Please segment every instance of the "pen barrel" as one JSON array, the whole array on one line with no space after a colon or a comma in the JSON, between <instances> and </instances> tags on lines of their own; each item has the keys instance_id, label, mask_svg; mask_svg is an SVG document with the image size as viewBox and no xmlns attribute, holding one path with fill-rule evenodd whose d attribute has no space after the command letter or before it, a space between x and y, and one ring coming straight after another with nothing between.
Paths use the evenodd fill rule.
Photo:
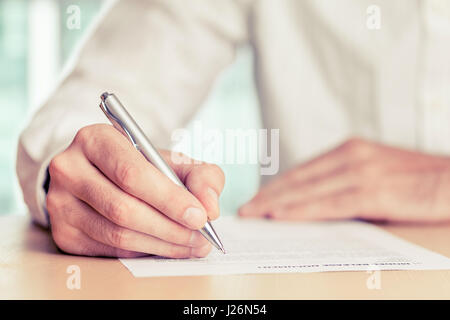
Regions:
<instances>
[{"instance_id":1,"label":"pen barrel","mask_svg":"<svg viewBox=\"0 0 450 320\"><path fill-rule=\"evenodd\" d=\"M100 107L115 128L124 134L130 141L136 149L142 153L144 157L173 182L177 185L187 189L170 166L166 163L157 150L152 144L138 125L119 100L114 94L105 93L101 95L102 102L100 103ZM204 237L218 249L225 253L223 246L214 229L210 222L207 222L200 232Z\"/></svg>"},{"instance_id":2,"label":"pen barrel","mask_svg":"<svg viewBox=\"0 0 450 320\"><path fill-rule=\"evenodd\" d=\"M114 94L108 94L104 97L102 94L102 101L101 108L116 129L123 133L131 142L137 150L141 152L147 160L151 163L174 183L182 187L186 188L171 167L166 163L157 150L149 140L139 126Z\"/></svg>"}]
</instances>

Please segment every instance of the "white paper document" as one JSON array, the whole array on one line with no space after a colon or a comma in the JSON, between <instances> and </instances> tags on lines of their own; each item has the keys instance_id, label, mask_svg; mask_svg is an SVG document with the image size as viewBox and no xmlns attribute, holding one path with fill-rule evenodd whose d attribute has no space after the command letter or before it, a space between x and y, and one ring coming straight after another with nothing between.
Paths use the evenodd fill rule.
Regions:
<instances>
[{"instance_id":1,"label":"white paper document","mask_svg":"<svg viewBox=\"0 0 450 320\"><path fill-rule=\"evenodd\" d=\"M217 233L220 237L227 251L225 255L214 248L208 257L200 259L168 259L154 256L132 259L121 259L122 263L128 268L135 277L177 276L196 275L270 273L339 271L394 270L415 270L450 269L450 259L408 242L390 234L371 224L357 221L300 223L296 222L279 222L268 220L252 220L233 217L223 217L213 223Z\"/></svg>"}]
</instances>

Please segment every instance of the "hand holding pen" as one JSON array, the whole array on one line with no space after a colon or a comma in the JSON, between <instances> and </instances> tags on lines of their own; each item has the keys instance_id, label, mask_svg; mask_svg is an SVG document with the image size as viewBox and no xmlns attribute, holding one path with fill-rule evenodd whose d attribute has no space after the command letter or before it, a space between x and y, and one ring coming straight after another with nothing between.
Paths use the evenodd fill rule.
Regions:
<instances>
[{"instance_id":1,"label":"hand holding pen","mask_svg":"<svg viewBox=\"0 0 450 320\"><path fill-rule=\"evenodd\" d=\"M61 250L67 253L96 256L135 257L151 254L174 258L204 257L211 251L211 244L203 234L208 220L215 220L219 215L218 197L224 187L224 175L219 167L204 163L176 164L171 161L170 152L164 151L160 152L162 157L181 181L185 184L186 188L176 184L143 156L124 135L111 125L98 124L81 128L68 148L54 157L49 165L50 183L46 200L54 241Z\"/></svg>"}]
</instances>

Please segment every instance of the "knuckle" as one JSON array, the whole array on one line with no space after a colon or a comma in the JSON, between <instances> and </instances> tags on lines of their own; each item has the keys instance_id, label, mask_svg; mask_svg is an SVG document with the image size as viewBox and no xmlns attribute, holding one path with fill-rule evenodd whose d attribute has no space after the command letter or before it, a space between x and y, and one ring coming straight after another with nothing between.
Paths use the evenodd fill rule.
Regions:
<instances>
[{"instance_id":1,"label":"knuckle","mask_svg":"<svg viewBox=\"0 0 450 320\"><path fill-rule=\"evenodd\" d=\"M128 163L122 163L118 164L115 170L115 174L116 180L117 182L124 191L128 191L132 189L136 184L137 178L138 180L139 174L138 170L135 166Z\"/></svg>"},{"instance_id":2,"label":"knuckle","mask_svg":"<svg viewBox=\"0 0 450 320\"><path fill-rule=\"evenodd\" d=\"M69 166L67 165L64 153L61 153L52 158L52 159L49 164L49 173L52 180L63 178L66 176L66 171Z\"/></svg>"},{"instance_id":3,"label":"knuckle","mask_svg":"<svg viewBox=\"0 0 450 320\"><path fill-rule=\"evenodd\" d=\"M54 192L50 191L49 192L46 197L46 207L50 214L52 214L59 211L60 203L59 198Z\"/></svg>"},{"instance_id":4,"label":"knuckle","mask_svg":"<svg viewBox=\"0 0 450 320\"><path fill-rule=\"evenodd\" d=\"M79 223L84 221L82 217L83 213L78 208L74 207L74 202L68 198L66 194L59 192L55 193L50 191L46 198L46 207L49 217L51 221L51 225L63 223L67 223L70 225L75 225Z\"/></svg>"},{"instance_id":5,"label":"knuckle","mask_svg":"<svg viewBox=\"0 0 450 320\"><path fill-rule=\"evenodd\" d=\"M74 138L74 142L77 144L83 145L87 143L88 142L90 137L92 137L92 126L87 126L80 129L79 129Z\"/></svg>"},{"instance_id":6,"label":"knuckle","mask_svg":"<svg viewBox=\"0 0 450 320\"><path fill-rule=\"evenodd\" d=\"M83 152L88 152L86 153L97 151L102 140L108 137L109 142L109 135L116 134L112 131L117 131L112 126L105 124L94 124L82 128L78 131L73 140L72 144L79 146ZM121 134L117 132L117 134Z\"/></svg>"},{"instance_id":7,"label":"knuckle","mask_svg":"<svg viewBox=\"0 0 450 320\"><path fill-rule=\"evenodd\" d=\"M122 248L126 247L128 244L128 238L127 234L126 229L119 227L115 227L108 233L108 237L107 242L108 240L109 244L115 247Z\"/></svg>"},{"instance_id":8,"label":"knuckle","mask_svg":"<svg viewBox=\"0 0 450 320\"><path fill-rule=\"evenodd\" d=\"M82 198L86 198L88 201L95 201L92 203L98 203L101 198L96 194L98 194L103 190L93 181L85 180L83 179L80 184L76 187L78 188Z\"/></svg>"},{"instance_id":9,"label":"knuckle","mask_svg":"<svg viewBox=\"0 0 450 320\"><path fill-rule=\"evenodd\" d=\"M108 215L111 220L112 221L117 224L123 226L127 225L127 217L130 210L130 206L126 201L122 200L118 200L114 201L111 201L109 205Z\"/></svg>"},{"instance_id":10,"label":"knuckle","mask_svg":"<svg viewBox=\"0 0 450 320\"><path fill-rule=\"evenodd\" d=\"M104 124L92 124L94 125L89 125L79 129L73 140L74 144L80 145L84 149L90 149L91 146L95 145L98 141L99 137L107 135L113 129L110 125Z\"/></svg>"}]
</instances>

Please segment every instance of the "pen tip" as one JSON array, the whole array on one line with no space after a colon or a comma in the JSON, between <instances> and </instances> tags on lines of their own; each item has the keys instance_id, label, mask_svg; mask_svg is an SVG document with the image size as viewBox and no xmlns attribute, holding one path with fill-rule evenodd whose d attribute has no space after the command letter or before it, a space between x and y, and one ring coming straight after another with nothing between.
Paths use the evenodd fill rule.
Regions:
<instances>
[{"instance_id":1,"label":"pen tip","mask_svg":"<svg viewBox=\"0 0 450 320\"><path fill-rule=\"evenodd\" d=\"M222 247L220 248L223 254L226 254L226 252L224 248Z\"/></svg>"}]
</instances>

